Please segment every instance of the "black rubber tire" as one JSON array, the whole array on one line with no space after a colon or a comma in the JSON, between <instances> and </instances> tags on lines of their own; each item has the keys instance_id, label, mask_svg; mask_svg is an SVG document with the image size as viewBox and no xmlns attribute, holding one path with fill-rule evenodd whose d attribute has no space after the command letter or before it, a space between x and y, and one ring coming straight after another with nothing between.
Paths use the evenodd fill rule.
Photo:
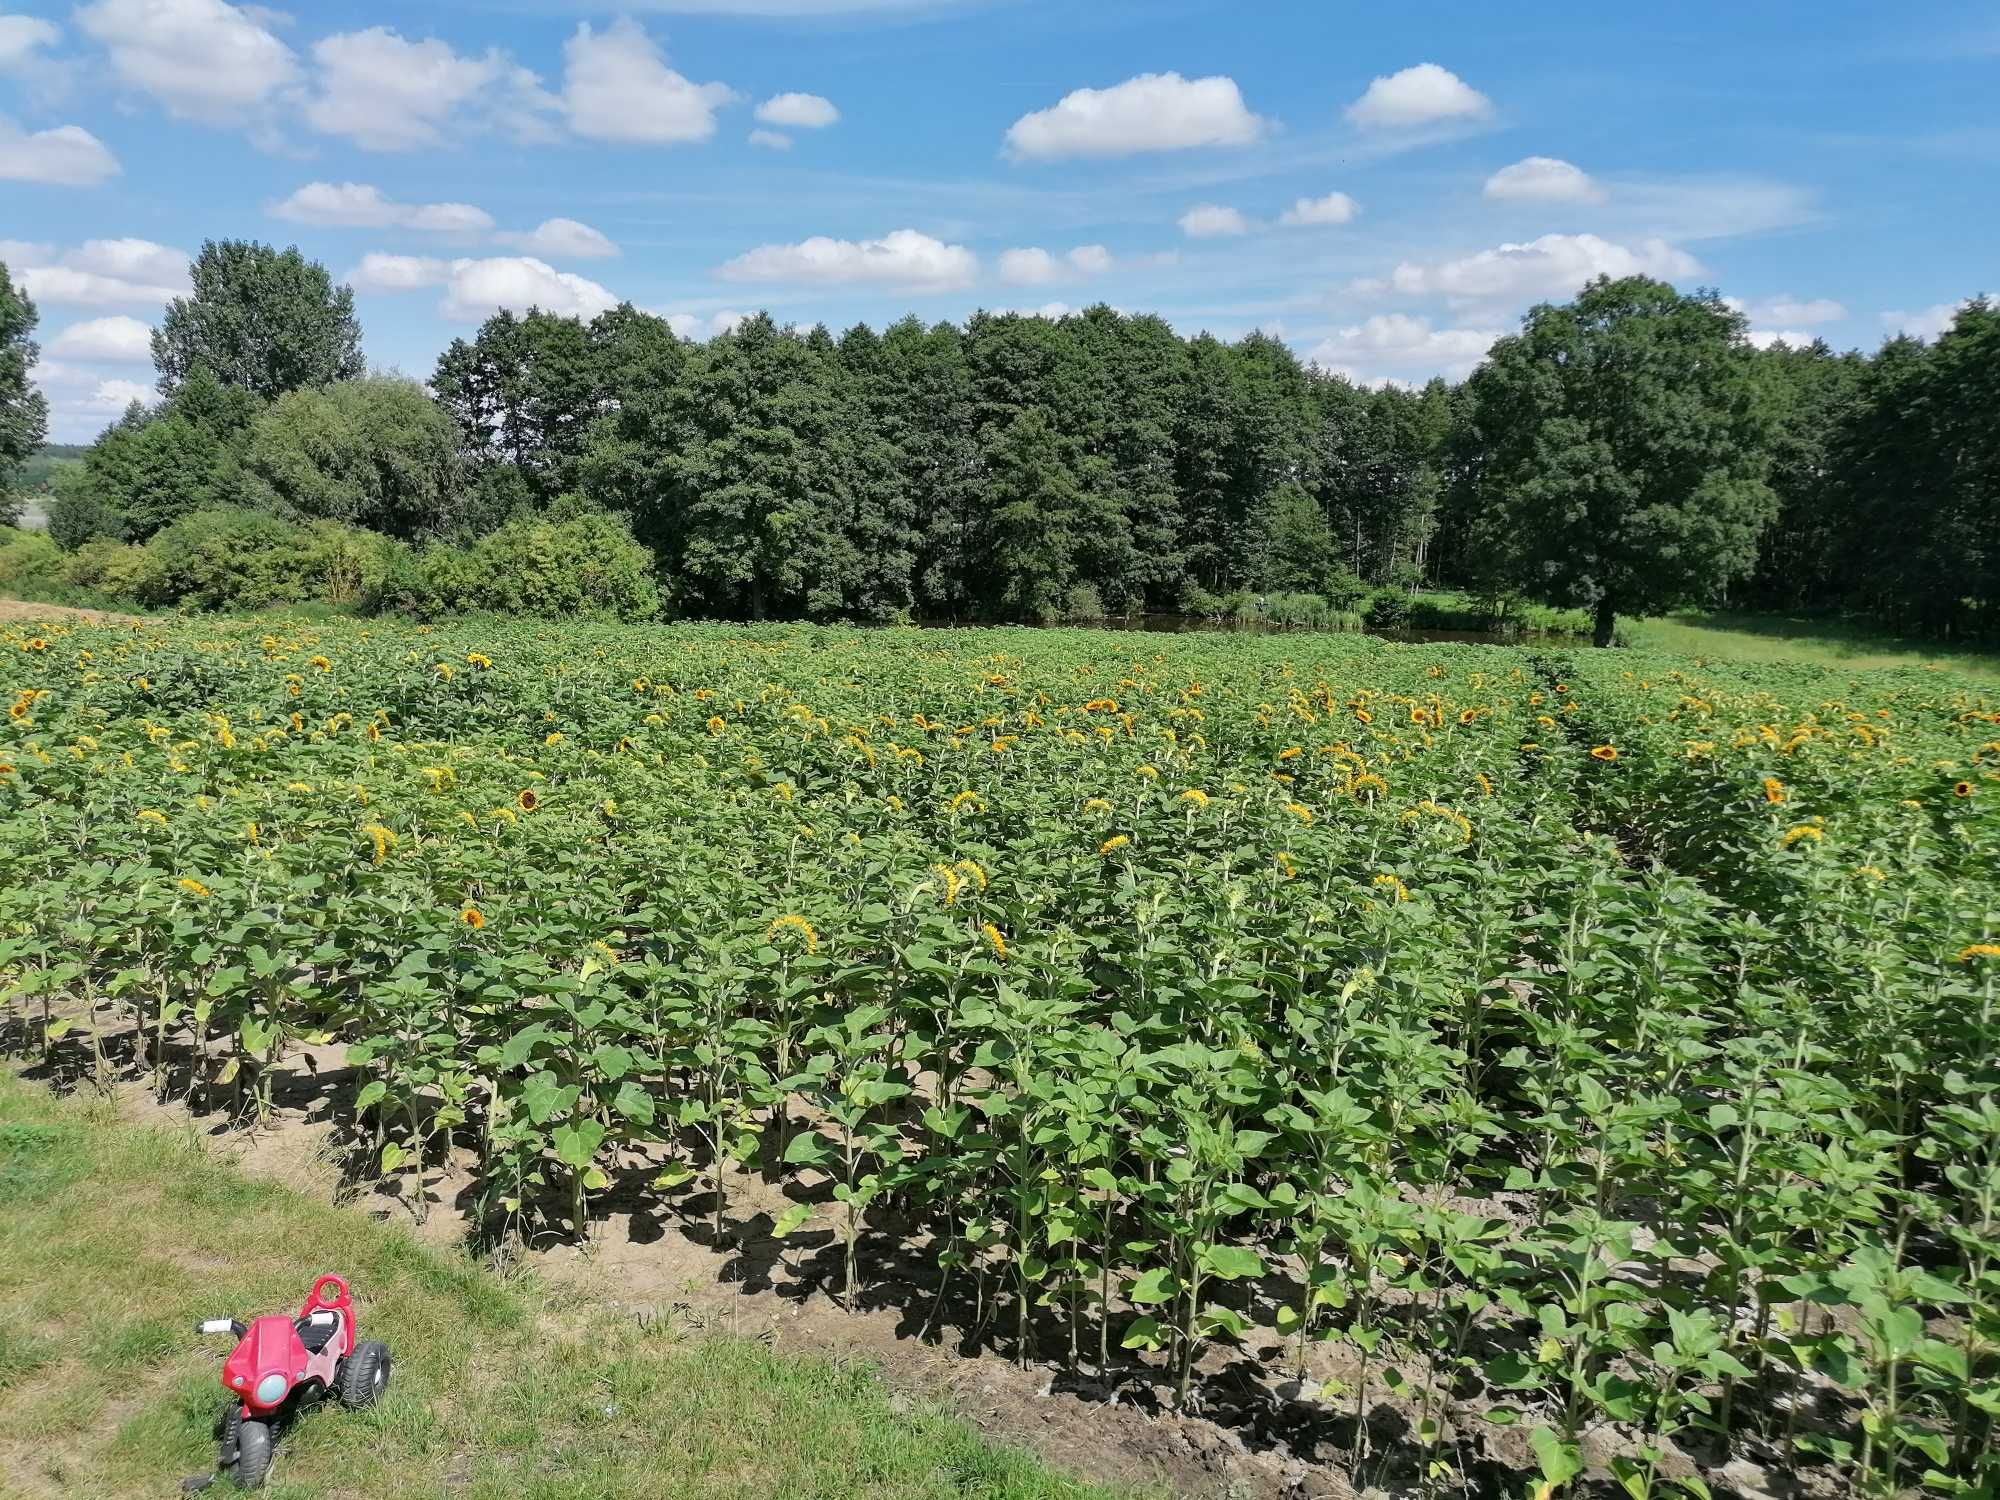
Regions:
<instances>
[{"instance_id":1,"label":"black rubber tire","mask_svg":"<svg viewBox=\"0 0 2000 1500\"><path fill-rule=\"evenodd\" d=\"M273 1440L270 1426L260 1421L246 1420L241 1422L236 1435L238 1458L230 1473L238 1489L254 1490L262 1487L268 1477L273 1455Z\"/></svg>"},{"instance_id":2,"label":"black rubber tire","mask_svg":"<svg viewBox=\"0 0 2000 1500\"><path fill-rule=\"evenodd\" d=\"M387 1390L392 1362L388 1347L380 1341L367 1341L362 1343L343 1361L337 1377L339 1399L343 1406L352 1409L364 1409L374 1405Z\"/></svg>"}]
</instances>

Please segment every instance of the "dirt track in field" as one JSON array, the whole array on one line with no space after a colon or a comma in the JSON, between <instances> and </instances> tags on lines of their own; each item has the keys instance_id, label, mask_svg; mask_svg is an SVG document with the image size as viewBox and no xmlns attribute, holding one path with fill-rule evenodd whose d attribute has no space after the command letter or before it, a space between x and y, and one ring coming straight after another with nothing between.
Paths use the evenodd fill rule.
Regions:
<instances>
[{"instance_id":1,"label":"dirt track in field","mask_svg":"<svg viewBox=\"0 0 2000 1500\"><path fill-rule=\"evenodd\" d=\"M94 624L131 624L142 623L137 616L89 609L0 598L0 623L15 622L48 622Z\"/></svg>"}]
</instances>

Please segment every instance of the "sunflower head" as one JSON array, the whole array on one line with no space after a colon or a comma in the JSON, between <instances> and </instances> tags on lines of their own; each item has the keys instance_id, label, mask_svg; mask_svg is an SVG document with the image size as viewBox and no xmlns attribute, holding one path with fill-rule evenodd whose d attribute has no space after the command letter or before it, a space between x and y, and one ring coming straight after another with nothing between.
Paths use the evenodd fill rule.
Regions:
<instances>
[{"instance_id":1,"label":"sunflower head","mask_svg":"<svg viewBox=\"0 0 2000 1500\"><path fill-rule=\"evenodd\" d=\"M1618 758L1618 751L1612 745L1607 744L1594 747L1589 753L1592 758L1604 762L1615 762Z\"/></svg>"},{"instance_id":2,"label":"sunflower head","mask_svg":"<svg viewBox=\"0 0 2000 1500\"><path fill-rule=\"evenodd\" d=\"M466 926L474 930L484 929L487 920L484 915L476 905L468 903L460 912L460 921Z\"/></svg>"},{"instance_id":3,"label":"sunflower head","mask_svg":"<svg viewBox=\"0 0 2000 1500\"><path fill-rule=\"evenodd\" d=\"M517 803L520 809L525 812L533 812L539 805L539 795L531 788L524 789L518 794Z\"/></svg>"}]
</instances>

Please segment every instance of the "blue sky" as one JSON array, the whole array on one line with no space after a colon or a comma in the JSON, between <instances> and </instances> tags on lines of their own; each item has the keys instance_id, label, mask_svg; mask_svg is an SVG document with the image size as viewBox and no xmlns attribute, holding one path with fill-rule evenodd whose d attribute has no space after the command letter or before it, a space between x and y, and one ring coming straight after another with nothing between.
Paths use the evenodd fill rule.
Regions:
<instances>
[{"instance_id":1,"label":"blue sky","mask_svg":"<svg viewBox=\"0 0 2000 1500\"><path fill-rule=\"evenodd\" d=\"M424 377L444 344L501 304L590 313L620 299L663 313L698 338L759 307L799 324L962 318L979 307L1058 311L1101 301L1230 338L1266 328L1323 365L1369 381L1461 375L1535 301L1566 296L1593 273L1641 271L1739 298L1756 331L1872 348L1890 330L1933 333L1959 299L1999 288L2000 23L1991 4L1412 4L1366 6L1311 0L654 0L611 10L559 0L390 6L339 0L285 9L215 0L0 0L0 254L38 301L55 437L85 440L152 382L142 337L205 236L295 243L355 285L371 362Z\"/></svg>"}]
</instances>

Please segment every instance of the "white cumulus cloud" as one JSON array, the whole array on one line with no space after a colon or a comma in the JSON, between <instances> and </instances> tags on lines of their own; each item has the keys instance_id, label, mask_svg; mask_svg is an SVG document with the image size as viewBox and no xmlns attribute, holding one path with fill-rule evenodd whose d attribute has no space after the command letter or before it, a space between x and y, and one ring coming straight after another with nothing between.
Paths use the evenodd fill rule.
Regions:
<instances>
[{"instance_id":1,"label":"white cumulus cloud","mask_svg":"<svg viewBox=\"0 0 2000 1500\"><path fill-rule=\"evenodd\" d=\"M1604 189L1583 170L1564 160L1542 156L1530 156L1496 171L1484 182L1484 197L1497 200L1541 202L1599 202L1607 196Z\"/></svg>"},{"instance_id":2,"label":"white cumulus cloud","mask_svg":"<svg viewBox=\"0 0 2000 1500\"><path fill-rule=\"evenodd\" d=\"M758 247L724 264L717 273L725 279L742 282L794 282L816 284L872 284L914 291L946 291L971 285L978 273L978 258L964 246L948 244L913 229L901 229L875 240L857 242L818 236L793 244L773 244Z\"/></svg>"},{"instance_id":3,"label":"white cumulus cloud","mask_svg":"<svg viewBox=\"0 0 2000 1500\"><path fill-rule=\"evenodd\" d=\"M1892 335L1906 335L1925 340L1934 340L1950 328L1958 312L1965 302L1935 304L1923 309L1911 311L1893 310L1881 314L1880 320L1885 330Z\"/></svg>"},{"instance_id":4,"label":"white cumulus cloud","mask_svg":"<svg viewBox=\"0 0 2000 1500\"><path fill-rule=\"evenodd\" d=\"M736 310L722 310L706 316L687 313L667 313L665 319L677 337L692 341L701 342L731 332L750 316Z\"/></svg>"},{"instance_id":5,"label":"white cumulus cloud","mask_svg":"<svg viewBox=\"0 0 2000 1500\"><path fill-rule=\"evenodd\" d=\"M1067 258L1070 264L1079 272L1086 275L1102 274L1109 271L1114 263L1111 252L1100 243L1075 247L1069 252Z\"/></svg>"},{"instance_id":6,"label":"white cumulus cloud","mask_svg":"<svg viewBox=\"0 0 2000 1500\"><path fill-rule=\"evenodd\" d=\"M706 141L715 134L717 110L739 98L733 89L721 83L696 84L671 68L644 29L630 19L619 19L600 32L584 22L566 44L563 101L572 131L587 138L641 144L662 145Z\"/></svg>"},{"instance_id":7,"label":"white cumulus cloud","mask_svg":"<svg viewBox=\"0 0 2000 1500\"><path fill-rule=\"evenodd\" d=\"M555 217L544 221L532 231L497 235L501 242L539 257L577 259L615 258L620 253L617 245L594 227L571 218Z\"/></svg>"},{"instance_id":8,"label":"white cumulus cloud","mask_svg":"<svg viewBox=\"0 0 2000 1500\"><path fill-rule=\"evenodd\" d=\"M1808 331L1779 329L1752 329L1746 332L1746 341L1758 349L1768 349L1781 342L1795 349L1804 349L1811 346L1817 336Z\"/></svg>"},{"instance_id":9,"label":"white cumulus cloud","mask_svg":"<svg viewBox=\"0 0 2000 1500\"><path fill-rule=\"evenodd\" d=\"M1376 76L1362 96L1349 106L1345 114L1352 123L1369 128L1406 128L1451 120L1480 119L1492 113L1491 100L1445 68L1426 62L1386 76Z\"/></svg>"},{"instance_id":10,"label":"white cumulus cloud","mask_svg":"<svg viewBox=\"0 0 2000 1500\"><path fill-rule=\"evenodd\" d=\"M91 415L110 418L121 416L130 405L152 406L159 401L159 393L153 385L122 379L111 379L97 382L89 397L77 405L80 410Z\"/></svg>"},{"instance_id":11,"label":"white cumulus cloud","mask_svg":"<svg viewBox=\"0 0 2000 1500\"><path fill-rule=\"evenodd\" d=\"M1759 301L1749 301L1735 296L1722 299L1727 306L1743 314L1754 324L1802 327L1845 319L1848 314L1847 308L1839 301L1827 298L1803 299L1787 293Z\"/></svg>"},{"instance_id":12,"label":"white cumulus cloud","mask_svg":"<svg viewBox=\"0 0 2000 1500\"><path fill-rule=\"evenodd\" d=\"M119 173L121 167L107 147L88 131L75 124L29 133L4 116L0 116L0 179L63 186L94 186Z\"/></svg>"},{"instance_id":13,"label":"white cumulus cloud","mask_svg":"<svg viewBox=\"0 0 2000 1500\"><path fill-rule=\"evenodd\" d=\"M1300 197L1281 215L1280 222L1288 226L1306 226L1349 223L1359 214L1359 205L1347 193L1336 191L1319 198Z\"/></svg>"},{"instance_id":14,"label":"white cumulus cloud","mask_svg":"<svg viewBox=\"0 0 2000 1500\"><path fill-rule=\"evenodd\" d=\"M151 360L151 329L147 324L129 316L116 315L82 321L62 329L48 344L49 353L56 357L98 362L145 363Z\"/></svg>"},{"instance_id":15,"label":"white cumulus cloud","mask_svg":"<svg viewBox=\"0 0 2000 1500\"><path fill-rule=\"evenodd\" d=\"M475 206L459 203L407 204L394 201L373 185L352 182L334 183L318 181L305 185L269 208L272 216L290 222L317 227L367 228L395 227L449 234L478 234L494 228L494 220Z\"/></svg>"},{"instance_id":16,"label":"white cumulus cloud","mask_svg":"<svg viewBox=\"0 0 2000 1500\"><path fill-rule=\"evenodd\" d=\"M404 291L447 284L451 274L452 262L438 258L377 252L370 252L342 279L356 291Z\"/></svg>"},{"instance_id":17,"label":"white cumulus cloud","mask_svg":"<svg viewBox=\"0 0 2000 1500\"><path fill-rule=\"evenodd\" d=\"M1501 333L1498 329L1434 327L1427 319L1401 314L1382 314L1338 331L1311 349L1307 360L1323 369L1366 384L1420 382L1435 374L1456 380L1470 373Z\"/></svg>"},{"instance_id":18,"label":"white cumulus cloud","mask_svg":"<svg viewBox=\"0 0 2000 1500\"><path fill-rule=\"evenodd\" d=\"M1191 208L1178 219L1180 229L1190 238L1211 238L1240 236L1249 232L1250 224L1240 211L1232 207L1212 204L1203 204Z\"/></svg>"},{"instance_id":19,"label":"white cumulus cloud","mask_svg":"<svg viewBox=\"0 0 2000 1500\"><path fill-rule=\"evenodd\" d=\"M769 125L803 129L821 129L835 124L841 116L834 104L823 97L807 93L791 92L777 95L761 103L755 110L756 119Z\"/></svg>"},{"instance_id":20,"label":"white cumulus cloud","mask_svg":"<svg viewBox=\"0 0 2000 1500\"><path fill-rule=\"evenodd\" d=\"M39 303L81 307L158 306L189 292L188 257L183 252L140 238L90 240L67 252L57 252L51 247L23 247L43 250L45 255L12 267L17 282Z\"/></svg>"},{"instance_id":21,"label":"white cumulus cloud","mask_svg":"<svg viewBox=\"0 0 2000 1500\"><path fill-rule=\"evenodd\" d=\"M1249 110L1235 81L1226 75L1190 80L1175 72L1142 75L1107 89L1076 89L1050 108L1023 116L1007 131L1007 149L1016 157L1045 160L1075 157L1113 157L1152 152L1252 144L1264 134L1268 124Z\"/></svg>"},{"instance_id":22,"label":"white cumulus cloud","mask_svg":"<svg viewBox=\"0 0 2000 1500\"><path fill-rule=\"evenodd\" d=\"M1067 273L1064 264L1045 249L1031 247L1005 250L998 258L998 273L1002 282L1011 285L1045 285L1063 280Z\"/></svg>"},{"instance_id":23,"label":"white cumulus cloud","mask_svg":"<svg viewBox=\"0 0 2000 1500\"><path fill-rule=\"evenodd\" d=\"M751 130L748 135L749 144L764 149L779 151L789 151L793 144L792 138L782 132L759 128Z\"/></svg>"},{"instance_id":24,"label":"white cumulus cloud","mask_svg":"<svg viewBox=\"0 0 2000 1500\"><path fill-rule=\"evenodd\" d=\"M41 61L34 55L41 49L57 45L61 36L60 30L54 23L35 17L0 14L0 72L13 71Z\"/></svg>"},{"instance_id":25,"label":"white cumulus cloud","mask_svg":"<svg viewBox=\"0 0 2000 1500\"><path fill-rule=\"evenodd\" d=\"M559 272L537 257L462 259L452 262L440 313L453 320L476 322L503 308L519 312L534 308L560 315L590 319L619 305L620 299L600 284L572 273Z\"/></svg>"},{"instance_id":26,"label":"white cumulus cloud","mask_svg":"<svg viewBox=\"0 0 2000 1500\"><path fill-rule=\"evenodd\" d=\"M369 151L432 150L443 143L454 124L491 124L517 139L544 140L552 134L543 117L557 106L535 75L495 48L476 56L459 53L440 39L413 41L380 24L355 32L330 35L311 48L315 71L303 114L307 124L321 133L344 138Z\"/></svg>"},{"instance_id":27,"label":"white cumulus cloud","mask_svg":"<svg viewBox=\"0 0 2000 1500\"><path fill-rule=\"evenodd\" d=\"M242 123L299 77L294 53L272 33L257 10L216 0L93 0L76 11L77 26L106 49L113 74L126 85L154 99L174 115L213 124Z\"/></svg>"},{"instance_id":28,"label":"white cumulus cloud","mask_svg":"<svg viewBox=\"0 0 2000 1500\"><path fill-rule=\"evenodd\" d=\"M1670 281L1695 276L1702 268L1695 258L1655 237L1629 247L1589 234L1548 234L1526 243L1509 243L1465 257L1431 264L1401 262L1387 279L1356 283L1352 290L1378 293L1386 290L1407 295L1441 295L1455 302L1570 296L1598 276L1624 277L1642 275Z\"/></svg>"}]
</instances>

